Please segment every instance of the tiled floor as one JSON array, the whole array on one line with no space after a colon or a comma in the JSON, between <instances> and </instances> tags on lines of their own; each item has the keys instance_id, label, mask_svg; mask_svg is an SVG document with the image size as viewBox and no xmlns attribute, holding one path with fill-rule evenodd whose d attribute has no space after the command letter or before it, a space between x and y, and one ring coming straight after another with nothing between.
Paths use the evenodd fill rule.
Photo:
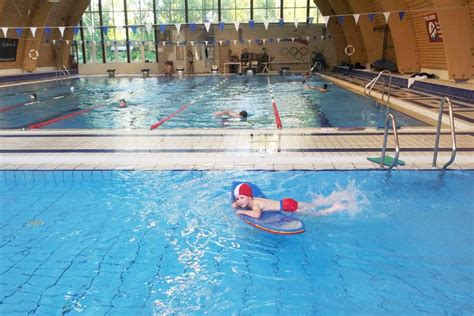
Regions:
<instances>
[{"instance_id":1,"label":"tiled floor","mask_svg":"<svg viewBox=\"0 0 474 316\"><path fill-rule=\"evenodd\" d=\"M240 169L247 170L280 170L303 169L310 170L333 169L356 169L381 168L378 164L368 161L366 157L380 157L384 130L372 129L317 128L319 129L249 130L211 129L150 130L6 130L0 131L0 169L126 169L167 170L171 169L220 170ZM405 169L437 169L432 164L435 135L435 127L423 128L403 128L399 130L400 157L406 164L396 168ZM448 168L457 169L474 169L474 138L473 105L455 101L454 106L457 135L457 152L455 162ZM393 99L399 109L424 116L428 122L433 122L437 117L438 98L419 92L400 88L392 90ZM438 168L451 158L451 139L449 130L446 125L442 131ZM326 78L360 93L363 89L364 79L350 78L353 84L341 81L340 78ZM393 156L393 137L389 135L387 155ZM378 97L375 87L374 96Z\"/></svg>"}]
</instances>

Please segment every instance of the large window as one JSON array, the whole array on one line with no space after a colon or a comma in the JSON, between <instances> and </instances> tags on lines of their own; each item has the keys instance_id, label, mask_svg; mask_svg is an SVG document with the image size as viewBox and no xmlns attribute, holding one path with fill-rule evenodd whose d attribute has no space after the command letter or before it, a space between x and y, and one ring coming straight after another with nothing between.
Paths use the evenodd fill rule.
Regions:
<instances>
[{"instance_id":1,"label":"large window","mask_svg":"<svg viewBox=\"0 0 474 316\"><path fill-rule=\"evenodd\" d=\"M156 10L157 19L157 23L161 24L187 23L185 18L186 14L185 9L185 0L156 0L156 5L157 11Z\"/></svg>"},{"instance_id":2,"label":"large window","mask_svg":"<svg viewBox=\"0 0 474 316\"><path fill-rule=\"evenodd\" d=\"M250 0L221 0L221 20L225 22L230 23L237 21L238 22L246 22L250 20Z\"/></svg>"},{"instance_id":3,"label":"large window","mask_svg":"<svg viewBox=\"0 0 474 316\"><path fill-rule=\"evenodd\" d=\"M128 24L134 26L129 29L129 36L131 55L131 61L143 62L146 60L155 61L155 30L153 26L154 22L153 0L135 0L127 4Z\"/></svg>"},{"instance_id":4,"label":"large window","mask_svg":"<svg viewBox=\"0 0 474 316\"><path fill-rule=\"evenodd\" d=\"M253 11L254 12L253 17L256 22L261 22L266 21L277 22L280 17L280 0L254 0Z\"/></svg>"},{"instance_id":5,"label":"large window","mask_svg":"<svg viewBox=\"0 0 474 316\"><path fill-rule=\"evenodd\" d=\"M86 58L85 58L87 62L102 62L102 57L100 29L100 20L99 5L98 0L91 0L91 4L87 9L82 18L83 25L84 29L84 43L86 50Z\"/></svg>"},{"instance_id":6,"label":"large window","mask_svg":"<svg viewBox=\"0 0 474 316\"><path fill-rule=\"evenodd\" d=\"M284 0L283 3L284 4L283 11L283 16L286 22L296 22L294 21L302 22L306 22L307 16L307 0Z\"/></svg>"},{"instance_id":7,"label":"large window","mask_svg":"<svg viewBox=\"0 0 474 316\"><path fill-rule=\"evenodd\" d=\"M219 22L218 19L218 5L217 0L188 0L188 16L190 22L200 23L207 22L215 23Z\"/></svg>"},{"instance_id":8,"label":"large window","mask_svg":"<svg viewBox=\"0 0 474 316\"><path fill-rule=\"evenodd\" d=\"M103 24L108 27L107 33L104 33L105 38L104 38L106 50L106 62L119 61L127 61L126 32L125 28L122 26L126 25L124 2L123 0L102 0L102 12Z\"/></svg>"}]
</instances>

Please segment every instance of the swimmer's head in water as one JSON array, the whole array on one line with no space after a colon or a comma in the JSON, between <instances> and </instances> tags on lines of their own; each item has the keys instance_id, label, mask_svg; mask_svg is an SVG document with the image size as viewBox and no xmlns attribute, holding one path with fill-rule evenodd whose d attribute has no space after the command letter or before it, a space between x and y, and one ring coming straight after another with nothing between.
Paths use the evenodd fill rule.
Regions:
<instances>
[{"instance_id":1,"label":"swimmer's head in water","mask_svg":"<svg viewBox=\"0 0 474 316\"><path fill-rule=\"evenodd\" d=\"M30 96L31 99L36 99L37 98L37 94L35 93L31 93Z\"/></svg>"},{"instance_id":2,"label":"swimmer's head in water","mask_svg":"<svg viewBox=\"0 0 474 316\"><path fill-rule=\"evenodd\" d=\"M119 102L119 107L126 107L127 105L126 100L124 99L120 99Z\"/></svg>"},{"instance_id":3,"label":"swimmer's head in water","mask_svg":"<svg viewBox=\"0 0 474 316\"><path fill-rule=\"evenodd\" d=\"M328 87L328 85L327 84L323 84L323 89L327 89Z\"/></svg>"},{"instance_id":4,"label":"swimmer's head in water","mask_svg":"<svg viewBox=\"0 0 474 316\"><path fill-rule=\"evenodd\" d=\"M306 80L302 80L302 83L305 84L306 82Z\"/></svg>"},{"instance_id":5,"label":"swimmer's head in water","mask_svg":"<svg viewBox=\"0 0 474 316\"><path fill-rule=\"evenodd\" d=\"M248 115L247 111L241 111L239 114L241 117L246 118L248 117Z\"/></svg>"}]
</instances>

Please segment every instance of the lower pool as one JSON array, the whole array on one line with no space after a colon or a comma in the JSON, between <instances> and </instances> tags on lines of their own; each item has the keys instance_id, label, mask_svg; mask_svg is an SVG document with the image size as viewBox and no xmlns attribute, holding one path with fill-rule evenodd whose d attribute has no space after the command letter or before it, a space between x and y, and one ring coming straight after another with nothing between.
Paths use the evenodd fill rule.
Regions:
<instances>
[{"instance_id":1,"label":"lower pool","mask_svg":"<svg viewBox=\"0 0 474 316\"><path fill-rule=\"evenodd\" d=\"M47 171L1 171L0 176L1 203L0 230L0 314L66 314L70 313L130 315L135 314L371 314L474 314L474 215L472 207L474 171L427 172L397 171L390 174L378 171L305 172L235 172ZM344 203L346 210L322 218L314 212L298 215L305 222L307 231L302 235L288 236L272 235L249 226L234 215L229 202L231 180L248 180L257 184L271 198L289 197L310 202L320 194L333 203Z\"/></svg>"}]
</instances>

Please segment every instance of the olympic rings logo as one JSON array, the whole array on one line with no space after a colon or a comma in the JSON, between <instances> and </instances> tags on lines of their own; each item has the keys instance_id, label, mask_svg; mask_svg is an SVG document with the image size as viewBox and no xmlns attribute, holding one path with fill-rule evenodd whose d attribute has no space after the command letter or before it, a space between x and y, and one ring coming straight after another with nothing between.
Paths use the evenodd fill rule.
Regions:
<instances>
[{"instance_id":1,"label":"olympic rings logo","mask_svg":"<svg viewBox=\"0 0 474 316\"><path fill-rule=\"evenodd\" d=\"M34 49L30 49L28 53L29 58L33 60L37 60L39 56L39 54L38 50Z\"/></svg>"},{"instance_id":2,"label":"olympic rings logo","mask_svg":"<svg viewBox=\"0 0 474 316\"><path fill-rule=\"evenodd\" d=\"M308 54L308 49L305 47L296 48L298 47L291 47L289 50L287 47L283 47L280 49L280 53L282 56L286 56L289 54L297 60L301 60L302 58Z\"/></svg>"},{"instance_id":3,"label":"olympic rings logo","mask_svg":"<svg viewBox=\"0 0 474 316\"><path fill-rule=\"evenodd\" d=\"M354 46L355 45L350 44L348 45L344 48L344 51L347 56L351 56L355 54L356 50Z\"/></svg>"}]
</instances>

